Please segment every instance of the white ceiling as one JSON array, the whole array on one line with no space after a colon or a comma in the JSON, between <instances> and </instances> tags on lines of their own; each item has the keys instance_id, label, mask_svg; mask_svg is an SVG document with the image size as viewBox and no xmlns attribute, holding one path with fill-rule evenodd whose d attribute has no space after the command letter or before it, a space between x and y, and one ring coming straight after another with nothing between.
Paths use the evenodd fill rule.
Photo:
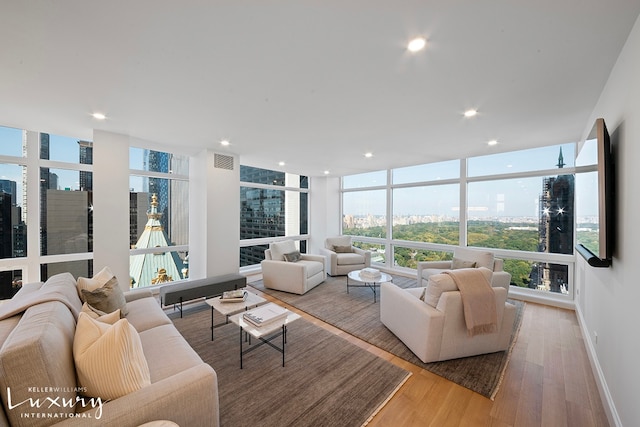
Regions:
<instances>
[{"instance_id":1,"label":"white ceiling","mask_svg":"<svg viewBox=\"0 0 640 427\"><path fill-rule=\"evenodd\" d=\"M24 128L90 140L94 128L126 134L140 140L181 146L193 153L205 147L221 152L238 154L244 164L310 175L321 175L325 169L339 175L581 140L598 97L640 11L639 0L516 0L346 1L260 0L210 1L132 0L91 1L85 0L0 0L0 125ZM405 44L418 35L428 38L427 49L417 54L408 54ZM478 115L470 120L462 117L467 108L478 108ZM109 117L101 123L90 116L96 110ZM490 138L500 141L494 148L485 144ZM232 144L224 149L218 143L227 138ZM369 150L375 155L368 160L362 155Z\"/></svg>"}]
</instances>

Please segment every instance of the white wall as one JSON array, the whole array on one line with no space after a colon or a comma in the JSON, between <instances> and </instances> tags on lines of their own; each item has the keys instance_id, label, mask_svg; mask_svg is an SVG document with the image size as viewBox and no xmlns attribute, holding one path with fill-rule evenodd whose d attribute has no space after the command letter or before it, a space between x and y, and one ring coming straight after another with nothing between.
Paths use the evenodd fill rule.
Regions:
<instances>
[{"instance_id":1,"label":"white wall","mask_svg":"<svg viewBox=\"0 0 640 427\"><path fill-rule=\"evenodd\" d=\"M632 30L595 108L590 122L585 125L585 135L597 117L603 117L610 132L615 161L617 215L616 213L617 234L612 267L605 269L592 268L578 255L576 271L577 307L587 347L595 359L596 370L603 381L605 399L611 409L610 419L614 425L635 426L640 425L640 406L637 402L640 395L640 336L638 329L637 313L640 302L640 278L638 267L640 231L638 214L640 210L640 193L637 188L640 178L640 17Z\"/></svg>"},{"instance_id":2,"label":"white wall","mask_svg":"<svg viewBox=\"0 0 640 427\"><path fill-rule=\"evenodd\" d=\"M125 290L129 290L129 148L130 141L128 136L98 130L94 130L93 141L93 203L94 207L93 226L94 246L94 274L106 266L110 268L118 279L120 286Z\"/></svg>"},{"instance_id":3,"label":"white wall","mask_svg":"<svg viewBox=\"0 0 640 427\"><path fill-rule=\"evenodd\" d=\"M218 168L214 167L215 152L206 150L190 159L190 180L189 209L191 217L189 235L190 246L189 257L190 277L194 279L232 273L238 273L239 267L240 191L239 193L240 167L238 156L225 155L233 158L233 170Z\"/></svg>"}]
</instances>

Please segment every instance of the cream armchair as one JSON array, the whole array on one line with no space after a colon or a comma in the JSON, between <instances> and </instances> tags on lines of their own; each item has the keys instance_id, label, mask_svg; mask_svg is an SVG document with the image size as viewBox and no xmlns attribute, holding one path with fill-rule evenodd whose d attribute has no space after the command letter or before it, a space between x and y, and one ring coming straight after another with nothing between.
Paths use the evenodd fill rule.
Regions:
<instances>
[{"instance_id":1,"label":"cream armchair","mask_svg":"<svg viewBox=\"0 0 640 427\"><path fill-rule=\"evenodd\" d=\"M325 264L325 258L320 255L300 254L293 241L288 240L281 242L271 243L269 249L265 250L265 260L261 262L263 281L265 288L273 289L302 295L321 283L326 279Z\"/></svg>"},{"instance_id":2,"label":"cream armchair","mask_svg":"<svg viewBox=\"0 0 640 427\"><path fill-rule=\"evenodd\" d=\"M327 258L328 266L328 274L332 276L347 275L350 271L359 270L370 266L371 262L371 252L352 246L351 236L341 236L339 237L331 237L325 239L325 247L320 249L320 253Z\"/></svg>"},{"instance_id":3,"label":"cream armchair","mask_svg":"<svg viewBox=\"0 0 640 427\"><path fill-rule=\"evenodd\" d=\"M454 251L453 260L443 261L426 261L417 263L417 283L418 287L422 287L427 286L428 279L432 275L441 273L446 270L450 270L454 268L472 267L485 267L493 271L492 282L492 286L496 286L503 287L508 290L510 285L511 275L503 270L503 260L499 258L495 258L493 253L489 251L485 251L463 247L457 247Z\"/></svg>"},{"instance_id":4,"label":"cream armchair","mask_svg":"<svg viewBox=\"0 0 640 427\"><path fill-rule=\"evenodd\" d=\"M508 348L515 318L515 305L506 302L508 291L502 287L492 287L495 297L497 312L497 332L468 336L461 296L451 276L444 274L432 275L426 288L415 288L403 289L389 282L381 282L380 314L382 323L392 332L421 360L426 363L501 351ZM489 269L481 268L489 281L492 273ZM428 295L423 302L420 298L424 290Z\"/></svg>"}]
</instances>

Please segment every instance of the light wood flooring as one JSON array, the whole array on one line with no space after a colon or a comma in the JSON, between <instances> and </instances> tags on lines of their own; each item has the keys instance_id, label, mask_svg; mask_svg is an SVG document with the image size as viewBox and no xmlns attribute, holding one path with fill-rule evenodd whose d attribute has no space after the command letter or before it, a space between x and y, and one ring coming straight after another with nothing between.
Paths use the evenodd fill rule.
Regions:
<instances>
[{"instance_id":1,"label":"light wood flooring","mask_svg":"<svg viewBox=\"0 0 640 427\"><path fill-rule=\"evenodd\" d=\"M391 362L409 371L413 374L368 425L369 427L452 426L506 426L526 427L533 426L556 427L569 426L584 427L609 425L590 366L576 315L573 311L527 302L524 313L522 325L501 385L494 402L484 397L356 338L303 312L295 310L306 319ZM269 295L258 292L268 299L273 300Z\"/></svg>"}]
</instances>

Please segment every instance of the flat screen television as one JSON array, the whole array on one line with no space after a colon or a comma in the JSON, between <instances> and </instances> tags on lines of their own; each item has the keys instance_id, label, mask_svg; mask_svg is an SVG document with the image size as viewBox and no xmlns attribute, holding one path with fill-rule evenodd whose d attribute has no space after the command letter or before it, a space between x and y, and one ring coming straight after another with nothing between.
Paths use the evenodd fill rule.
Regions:
<instances>
[{"instance_id":1,"label":"flat screen television","mask_svg":"<svg viewBox=\"0 0 640 427\"><path fill-rule=\"evenodd\" d=\"M614 188L613 158L611 150L610 138L603 118L597 118L593 128L583 145L576 159L576 231L577 241L576 250L587 260L588 264L594 267L609 267L612 262L612 253L614 245ZM581 173L580 166L597 165L597 169L591 172Z\"/></svg>"}]
</instances>

